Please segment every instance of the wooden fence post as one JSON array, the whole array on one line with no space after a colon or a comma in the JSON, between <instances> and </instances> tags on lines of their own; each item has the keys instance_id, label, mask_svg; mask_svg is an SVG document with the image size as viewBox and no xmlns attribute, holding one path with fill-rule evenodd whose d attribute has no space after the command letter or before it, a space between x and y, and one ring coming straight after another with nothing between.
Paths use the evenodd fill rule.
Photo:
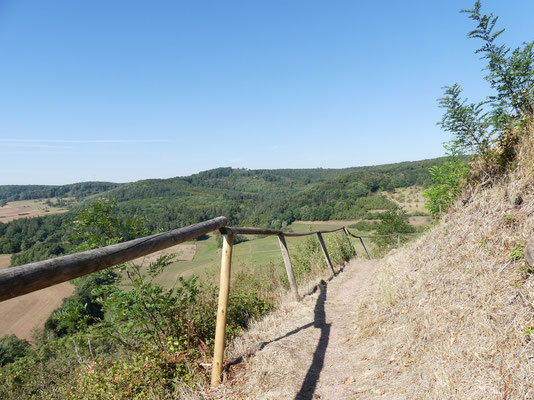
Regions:
<instances>
[{"instance_id":1,"label":"wooden fence post","mask_svg":"<svg viewBox=\"0 0 534 400\"><path fill-rule=\"evenodd\" d=\"M397 234L397 248L400 248L400 234Z\"/></svg>"},{"instance_id":2,"label":"wooden fence post","mask_svg":"<svg viewBox=\"0 0 534 400\"><path fill-rule=\"evenodd\" d=\"M346 236L350 246L353 251L355 256L358 256L356 249L353 244L351 240L350 235L346 227L343 227L343 230Z\"/></svg>"},{"instance_id":3,"label":"wooden fence post","mask_svg":"<svg viewBox=\"0 0 534 400\"><path fill-rule=\"evenodd\" d=\"M214 355L212 365L212 370L211 385L216 386L221 383L225 344L225 339L228 303L230 285L232 252L234 236L233 234L224 234L223 238L222 257L221 261L220 284L216 325Z\"/></svg>"},{"instance_id":4,"label":"wooden fence post","mask_svg":"<svg viewBox=\"0 0 534 400\"><path fill-rule=\"evenodd\" d=\"M366 247L362 237L360 237L360 240L363 247L367 254L369 260L370 258L371 260L371 257Z\"/></svg>"},{"instance_id":5,"label":"wooden fence post","mask_svg":"<svg viewBox=\"0 0 534 400\"><path fill-rule=\"evenodd\" d=\"M296 283L292 266L286 241L283 234L279 234L278 237L282 255L284 262L288 279L292 293L297 301L300 301L300 297L298 293L298 288Z\"/></svg>"},{"instance_id":6,"label":"wooden fence post","mask_svg":"<svg viewBox=\"0 0 534 400\"><path fill-rule=\"evenodd\" d=\"M331 261L325 244L321 233L319 232L317 232L317 236L319 241L324 255L328 266L330 267L334 275L336 275L336 273L333 266Z\"/></svg>"}]
</instances>

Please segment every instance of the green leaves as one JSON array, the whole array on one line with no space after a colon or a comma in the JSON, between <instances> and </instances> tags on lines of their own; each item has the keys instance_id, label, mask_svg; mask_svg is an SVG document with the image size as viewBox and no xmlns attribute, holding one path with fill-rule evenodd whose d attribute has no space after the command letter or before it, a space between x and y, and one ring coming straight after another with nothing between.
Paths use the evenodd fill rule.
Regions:
<instances>
[{"instance_id":1,"label":"green leaves","mask_svg":"<svg viewBox=\"0 0 534 400\"><path fill-rule=\"evenodd\" d=\"M481 40L483 45L474 52L487 61L485 78L489 83L494 92L478 103L470 103L460 97L462 90L458 84L445 87L445 96L439 99L440 106L446 109L440 124L444 130L453 133L452 144L460 150L471 152L499 165L507 165L515 156L514 147L517 142L518 127L530 119L534 111L534 41L513 49L503 44L499 45L497 41L505 29L496 29L498 18L492 14L482 14L480 1L476 1L472 9L462 10L476 25L475 29L468 33L467 37ZM503 171L497 167L495 171ZM498 142L498 147L492 145Z\"/></svg>"},{"instance_id":2,"label":"green leaves","mask_svg":"<svg viewBox=\"0 0 534 400\"><path fill-rule=\"evenodd\" d=\"M415 228L409 224L407 213L402 209L396 206L383 213L380 213L378 217L380 220L376 228L377 235L388 235L396 233L411 233L415 232ZM397 242L397 236L393 236L391 237L380 237L371 239L378 245L380 253ZM404 237L401 237L402 242L406 240Z\"/></svg>"},{"instance_id":3,"label":"green leaves","mask_svg":"<svg viewBox=\"0 0 534 400\"><path fill-rule=\"evenodd\" d=\"M439 100L439 105L446 110L439 125L446 131L453 133L454 137L452 141L457 148L475 152L481 154L485 153L491 144L492 132L488 118L488 113L484 111L484 106L486 102L468 104L466 99L461 98L462 89L457 83L450 87L445 87L445 96Z\"/></svg>"},{"instance_id":4,"label":"green leaves","mask_svg":"<svg viewBox=\"0 0 534 400\"><path fill-rule=\"evenodd\" d=\"M77 250L80 251L102 247L138 237L150 234L142 225L142 221L135 219L119 219L116 215L116 201L101 200L91 205L86 209L80 212L73 221L76 239L81 239L82 243Z\"/></svg>"},{"instance_id":5,"label":"green leaves","mask_svg":"<svg viewBox=\"0 0 534 400\"><path fill-rule=\"evenodd\" d=\"M7 335L0 338L0 367L13 362L18 358L22 357L28 354L31 350L29 342L25 340L19 338L12 334L11 335Z\"/></svg>"},{"instance_id":6,"label":"green leaves","mask_svg":"<svg viewBox=\"0 0 534 400\"><path fill-rule=\"evenodd\" d=\"M467 177L468 171L468 165L461 159L461 155L457 147L445 145L449 155L449 160L440 165L430 168L433 183L428 189L423 192L423 195L428 201L425 206L432 215L436 216L446 211L461 192L462 188L461 182Z\"/></svg>"}]
</instances>

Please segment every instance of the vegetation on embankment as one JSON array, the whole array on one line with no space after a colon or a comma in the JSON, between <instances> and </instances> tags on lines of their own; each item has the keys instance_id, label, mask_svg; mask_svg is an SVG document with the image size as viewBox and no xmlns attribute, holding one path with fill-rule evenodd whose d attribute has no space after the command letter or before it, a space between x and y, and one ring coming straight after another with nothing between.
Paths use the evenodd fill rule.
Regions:
<instances>
[{"instance_id":1,"label":"vegetation on embankment","mask_svg":"<svg viewBox=\"0 0 534 400\"><path fill-rule=\"evenodd\" d=\"M358 307L355 318L356 338L362 345L373 349L368 363L369 373L359 377L362 387L376 387L392 396L400 390L406 398L493 398L521 399L534 397L534 269L526 264L521 249L534 232L534 132L531 128L518 147L517 166L491 187L473 186L459 198L437 226L414 244L393 253L381 263L373 289Z\"/></svg>"},{"instance_id":2,"label":"vegetation on embankment","mask_svg":"<svg viewBox=\"0 0 534 400\"><path fill-rule=\"evenodd\" d=\"M43 331L38 332L34 338L34 348L30 348L27 343L9 335L0 340L0 397L8 399L40 399L151 398L166 399L176 398L196 385L204 384L208 371L201 365L211 358L217 305L217 286L211 283L199 281L197 276L179 280L169 289L154 283L172 259L165 255L145 269L128 263L112 270L94 274L74 280L75 291L48 320ZM228 314L227 336L231 338L248 326L249 322L269 312L275 304L279 294L287 288L287 282L274 271L258 274L242 271L234 275ZM143 234L142 225L135 221L123 222L113 216L113 204L102 202L77 215L75 227L80 241L79 249L99 247L116 242L129 235ZM294 263L297 277L302 280L312 272L327 267L312 236L295 253ZM334 263L343 263L353 255L346 237L338 234L326 235L326 243Z\"/></svg>"},{"instance_id":3,"label":"vegetation on embankment","mask_svg":"<svg viewBox=\"0 0 534 400\"><path fill-rule=\"evenodd\" d=\"M394 397L401 392L404 398L450 398L518 399L534 398L534 267L525 262L523 252L526 242L534 235L534 105L534 41L513 49L496 43L503 30L496 30L497 17L482 13L478 0L472 9L464 10L477 26L467 36L483 41L478 52L487 63L485 78L495 93L479 103L469 103L460 97L461 89L457 84L447 88L440 104L446 109L441 126L454 135L449 147L451 159L433 170L434 185L426 192L431 213L442 216L439 225L414 244L393 253L381 263L373 289L359 306L355 321L356 335L361 345L375 349L367 366L369 373L360 376L361 386L377 386L383 395ZM471 150L474 155L468 167L457 158L460 150Z\"/></svg>"}]
</instances>

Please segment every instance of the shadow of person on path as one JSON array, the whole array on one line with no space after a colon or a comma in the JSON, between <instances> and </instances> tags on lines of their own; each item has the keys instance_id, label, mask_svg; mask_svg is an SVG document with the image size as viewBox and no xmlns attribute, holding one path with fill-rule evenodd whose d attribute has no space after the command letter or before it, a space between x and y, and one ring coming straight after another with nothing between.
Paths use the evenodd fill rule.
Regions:
<instances>
[{"instance_id":1,"label":"shadow of person on path","mask_svg":"<svg viewBox=\"0 0 534 400\"><path fill-rule=\"evenodd\" d=\"M310 366L300 389L295 398L295 400L312 400L324 363L324 359L329 340L331 325L326 323L325 304L327 293L327 284L323 281L320 285L320 293L317 300L314 311L314 320L313 327L321 329L321 334L316 349L314 353L312 362Z\"/></svg>"}]
</instances>

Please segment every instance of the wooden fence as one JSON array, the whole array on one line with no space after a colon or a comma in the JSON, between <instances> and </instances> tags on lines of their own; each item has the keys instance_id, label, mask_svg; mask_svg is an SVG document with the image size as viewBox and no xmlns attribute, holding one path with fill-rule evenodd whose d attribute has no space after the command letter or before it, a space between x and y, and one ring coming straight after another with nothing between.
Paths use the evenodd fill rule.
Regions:
<instances>
[{"instance_id":1,"label":"wooden fence","mask_svg":"<svg viewBox=\"0 0 534 400\"><path fill-rule=\"evenodd\" d=\"M79 277L127 262L199 237L208 233L216 231L223 235L223 242L220 277L219 293L211 383L216 386L221 382L225 344L225 336L231 273L232 252L235 235L269 235L278 237L281 251L291 291L296 300L301 300L294 275L288 248L285 238L316 235L328 266L334 275L337 274L332 263L322 234L343 231L351 248L357 256L351 237L359 239L369 259L371 257L363 239L376 237L397 236L397 245L400 245L400 234L359 236L352 233L344 226L329 230L322 230L299 233L253 228L227 227L227 217L222 216L210 220L178 229L92 250L6 269L0 271L0 302Z\"/></svg>"}]
</instances>

